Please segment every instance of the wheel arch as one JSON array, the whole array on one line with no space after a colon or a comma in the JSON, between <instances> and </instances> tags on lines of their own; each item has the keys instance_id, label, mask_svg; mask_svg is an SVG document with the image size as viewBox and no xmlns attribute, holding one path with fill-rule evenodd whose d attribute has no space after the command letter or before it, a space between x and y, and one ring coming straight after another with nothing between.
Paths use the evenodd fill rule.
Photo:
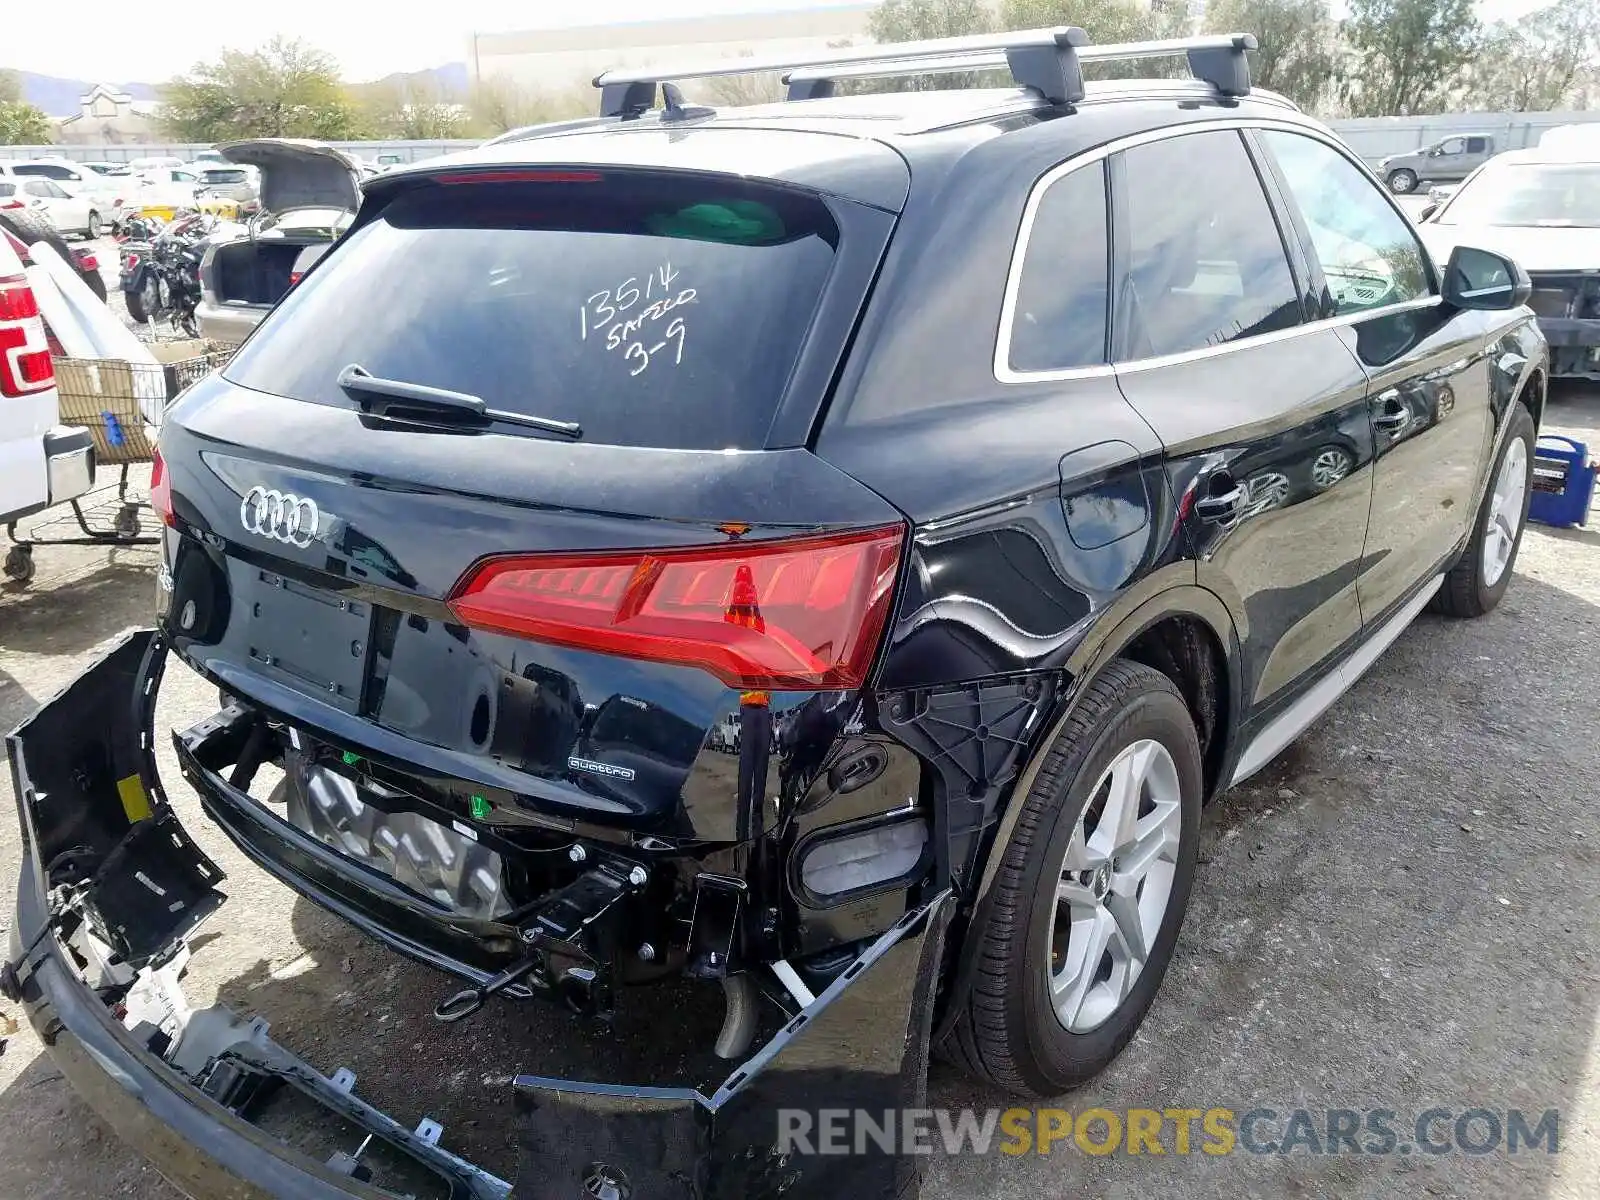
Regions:
<instances>
[{"instance_id":1,"label":"wheel arch","mask_svg":"<svg viewBox=\"0 0 1600 1200\"><path fill-rule=\"evenodd\" d=\"M1112 662L1126 658L1149 666L1172 678L1194 714L1196 702L1205 703L1201 674L1210 673L1210 741L1202 740L1206 804L1225 788L1236 756L1235 735L1240 724L1242 689L1238 632L1228 608L1216 594L1195 584L1182 584L1154 594L1114 621L1101 621L1098 633L1085 638L1064 666L1070 680L1044 731L1032 748L1005 801L992 841L986 850L965 929L981 928L987 916L997 872L1013 836L1021 805L1016 801L1032 788L1048 751L1062 732L1087 687ZM971 984L977 939L963 935L951 956L947 1001ZM946 1018L957 1006L945 1002L942 1012Z\"/></svg>"}]
</instances>

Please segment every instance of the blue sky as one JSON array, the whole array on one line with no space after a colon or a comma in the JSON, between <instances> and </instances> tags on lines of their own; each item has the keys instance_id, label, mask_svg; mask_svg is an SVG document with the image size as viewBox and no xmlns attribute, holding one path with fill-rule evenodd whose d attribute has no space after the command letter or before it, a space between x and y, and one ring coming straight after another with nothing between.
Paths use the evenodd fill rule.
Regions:
<instances>
[{"instance_id":1,"label":"blue sky","mask_svg":"<svg viewBox=\"0 0 1600 1200\"><path fill-rule=\"evenodd\" d=\"M622 22L704 14L834 6L840 0L786 0L765 4L748 0L537 0L448 0L425 7L373 6L349 0L271 0L266 4L222 3L205 5L194 19L131 19L126 0L79 0L72 21L62 22L59 7L47 4L7 4L5 45L0 48L0 66L90 80L159 82L228 47L251 48L278 32L299 35L338 56L348 79L360 80L464 59L470 32L593 24L600 20ZM1514 16L1540 6L1540 0L1486 0L1479 9L1486 18ZM397 15L392 23L375 15L386 10Z\"/></svg>"}]
</instances>

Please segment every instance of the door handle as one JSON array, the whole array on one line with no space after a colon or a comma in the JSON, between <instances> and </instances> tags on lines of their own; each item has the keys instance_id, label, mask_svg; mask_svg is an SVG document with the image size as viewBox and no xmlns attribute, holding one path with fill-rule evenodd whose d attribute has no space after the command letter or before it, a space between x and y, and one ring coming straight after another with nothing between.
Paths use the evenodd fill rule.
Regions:
<instances>
[{"instance_id":1,"label":"door handle","mask_svg":"<svg viewBox=\"0 0 1600 1200\"><path fill-rule=\"evenodd\" d=\"M1224 472L1212 478L1211 487L1231 485L1229 490L1210 494L1196 501L1194 507L1195 514L1203 521L1218 523L1233 519L1237 515L1246 495L1245 488Z\"/></svg>"}]
</instances>

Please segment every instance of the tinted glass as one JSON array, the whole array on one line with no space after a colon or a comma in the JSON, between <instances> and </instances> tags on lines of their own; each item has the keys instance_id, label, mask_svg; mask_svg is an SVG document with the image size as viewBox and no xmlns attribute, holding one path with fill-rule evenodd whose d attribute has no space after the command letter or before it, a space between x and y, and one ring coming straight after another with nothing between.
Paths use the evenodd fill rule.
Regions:
<instances>
[{"instance_id":1,"label":"tinted glass","mask_svg":"<svg viewBox=\"0 0 1600 1200\"><path fill-rule=\"evenodd\" d=\"M1435 220L1441 225L1478 225L1600 228L1600 163L1535 163L1525 164L1490 165L1459 190Z\"/></svg>"},{"instance_id":2,"label":"tinted glass","mask_svg":"<svg viewBox=\"0 0 1600 1200\"><path fill-rule=\"evenodd\" d=\"M1241 138L1235 131L1215 131L1164 139L1123 152L1130 261L1119 283L1126 290L1117 310L1129 327L1119 336L1123 358L1140 358L1190 351L1293 326L1300 321L1299 301L1277 225Z\"/></svg>"},{"instance_id":3,"label":"tinted glass","mask_svg":"<svg viewBox=\"0 0 1600 1200\"><path fill-rule=\"evenodd\" d=\"M1288 132L1266 131L1260 135L1280 167L1305 222L1327 282L1323 316L1348 314L1425 297L1432 292L1421 244L1378 185L1345 156L1319 140Z\"/></svg>"},{"instance_id":4,"label":"tinted glass","mask_svg":"<svg viewBox=\"0 0 1600 1200\"><path fill-rule=\"evenodd\" d=\"M214 185L235 184L242 184L247 182L247 173L241 169L209 169L202 173L204 182Z\"/></svg>"},{"instance_id":5,"label":"tinted glass","mask_svg":"<svg viewBox=\"0 0 1600 1200\"><path fill-rule=\"evenodd\" d=\"M270 335L251 339L225 372L235 382L264 391L340 405L351 403L335 381L343 366L356 362L376 376L475 394L492 408L579 422L588 441L674 448L761 447L832 269L838 233L828 209L814 196L737 179L615 172L574 182L427 185L398 197L376 218L344 238L270 318Z\"/></svg>"},{"instance_id":6,"label":"tinted glass","mask_svg":"<svg viewBox=\"0 0 1600 1200\"><path fill-rule=\"evenodd\" d=\"M1487 148L1487 139L1480 137L1468 138L1467 147L1468 151L1472 153L1483 153Z\"/></svg>"},{"instance_id":7,"label":"tinted glass","mask_svg":"<svg viewBox=\"0 0 1600 1200\"><path fill-rule=\"evenodd\" d=\"M15 167L14 172L19 175L29 175L53 179L73 180L76 176L72 169L60 166L45 164L23 164Z\"/></svg>"},{"instance_id":8,"label":"tinted glass","mask_svg":"<svg viewBox=\"0 0 1600 1200\"><path fill-rule=\"evenodd\" d=\"M1108 245L1106 196L1103 164L1071 172L1048 187L1041 197L1029 235L1013 313L1009 363L1017 371L1049 371L1105 362L1108 300Z\"/></svg>"}]
</instances>

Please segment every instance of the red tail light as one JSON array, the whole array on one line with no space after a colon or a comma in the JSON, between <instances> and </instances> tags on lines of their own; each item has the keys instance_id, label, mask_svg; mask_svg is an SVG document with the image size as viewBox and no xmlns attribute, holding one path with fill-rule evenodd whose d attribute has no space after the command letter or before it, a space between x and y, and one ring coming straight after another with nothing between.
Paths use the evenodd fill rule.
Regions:
<instances>
[{"instance_id":1,"label":"red tail light","mask_svg":"<svg viewBox=\"0 0 1600 1200\"><path fill-rule=\"evenodd\" d=\"M737 689L799 690L858 687L866 680L891 606L904 529L897 526L836 535L650 552L533 555L489 559L470 571L453 591L449 607L469 626L604 653L704 669Z\"/></svg>"},{"instance_id":2,"label":"red tail light","mask_svg":"<svg viewBox=\"0 0 1600 1200\"><path fill-rule=\"evenodd\" d=\"M25 202L19 199L11 199L11 200L0 202L0 210L12 210L25 208Z\"/></svg>"},{"instance_id":3,"label":"red tail light","mask_svg":"<svg viewBox=\"0 0 1600 1200\"><path fill-rule=\"evenodd\" d=\"M44 324L39 315L36 299L24 276L0 277L0 395L14 397L46 390L54 385L53 367Z\"/></svg>"},{"instance_id":4,"label":"red tail light","mask_svg":"<svg viewBox=\"0 0 1600 1200\"><path fill-rule=\"evenodd\" d=\"M304 273L297 271L291 271L289 278L289 285L291 288L299 283Z\"/></svg>"},{"instance_id":5,"label":"red tail light","mask_svg":"<svg viewBox=\"0 0 1600 1200\"><path fill-rule=\"evenodd\" d=\"M171 489L164 462L158 449L152 454L152 466L149 491L151 506L162 523L170 527L176 527L175 515L172 502Z\"/></svg>"}]
</instances>

